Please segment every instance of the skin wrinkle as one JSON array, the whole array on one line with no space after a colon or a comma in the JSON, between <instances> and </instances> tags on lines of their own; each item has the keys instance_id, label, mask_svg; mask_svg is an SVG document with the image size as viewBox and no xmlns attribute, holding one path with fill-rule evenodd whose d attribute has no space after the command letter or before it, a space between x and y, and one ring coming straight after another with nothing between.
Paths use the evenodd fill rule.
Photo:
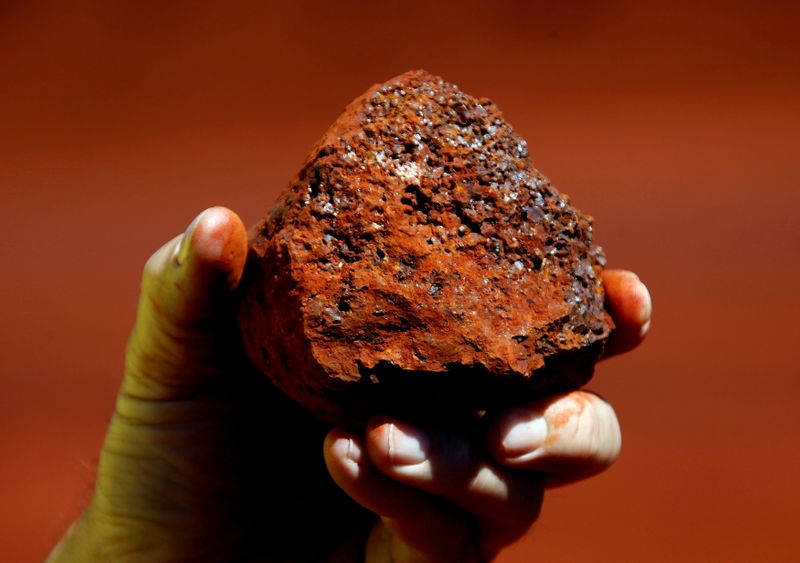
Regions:
<instances>
[{"instance_id":1,"label":"skin wrinkle","mask_svg":"<svg viewBox=\"0 0 800 563\"><path fill-rule=\"evenodd\" d=\"M164 314L163 310L154 295L147 293L146 297L150 305L156 313L160 315Z\"/></svg>"},{"instance_id":2,"label":"skin wrinkle","mask_svg":"<svg viewBox=\"0 0 800 563\"><path fill-rule=\"evenodd\" d=\"M124 386L126 393L132 396L137 396L145 400L152 396L165 397L170 400L174 398L185 396L185 390L195 388L197 384L183 382L183 373L177 371L169 378L163 374L153 375L155 371L142 366L141 364L147 364L148 360L140 360L126 365L126 374L128 378ZM204 375L198 374L198 380L212 380L218 374L209 369L209 373ZM149 393L138 393L134 390L134 386L141 391L149 390ZM196 390L192 391L197 394Z\"/></svg>"},{"instance_id":3,"label":"skin wrinkle","mask_svg":"<svg viewBox=\"0 0 800 563\"><path fill-rule=\"evenodd\" d=\"M145 410L138 418L127 415L126 410L137 411L135 406L123 407L125 400L121 395L107 439L107 447L104 451L118 456L139 457L149 461L150 465L138 467L137 470L147 469L155 462L166 464L161 470L148 471L168 478L176 489L182 483L187 490L234 492L239 488L235 481L230 482L226 473L209 480L206 472L196 472L196 466L207 467L203 447L176 448L176 444L186 443L186 436L194 434L198 428L206 425L205 421L210 415L215 420L228 421L227 415L233 411L223 402L200 403L200 409L186 401L176 401L171 405L161 404ZM176 415L175 411L184 411L186 406L193 407L195 412L176 416L171 419L167 416L156 420L145 420L148 411L160 412L173 406L171 414ZM133 442L128 439L122 441L121 436L141 435L141 440ZM224 431L212 436L215 442L222 442ZM134 400L134 405L146 406L148 401ZM187 474L198 478L192 483L186 479ZM138 427L135 432L131 432L130 426Z\"/></svg>"},{"instance_id":4,"label":"skin wrinkle","mask_svg":"<svg viewBox=\"0 0 800 563\"><path fill-rule=\"evenodd\" d=\"M186 335L211 339L209 334L202 334L205 328L213 329L209 332L217 332L221 319L211 311L207 316L191 320L170 318L177 315L175 311L170 312L160 305L153 305L153 311L139 308L141 317L139 324L149 325L150 321L156 324L148 331L162 333L177 341L174 344L181 344L181 338L186 338ZM158 297L148 296L149 303L157 302Z\"/></svg>"},{"instance_id":5,"label":"skin wrinkle","mask_svg":"<svg viewBox=\"0 0 800 563\"><path fill-rule=\"evenodd\" d=\"M128 503L124 503L127 513L115 509L121 505L113 496L109 496L101 490L92 507L95 513L95 519L100 518L105 528L113 530L108 541L113 544L116 535L121 538L121 545L150 553L154 548L161 550L165 546L182 554L179 560L186 560L185 555L187 546L176 545L168 539L176 534L180 537L184 536L186 531L192 531L195 525L195 516L198 510L204 510L203 506L173 505L171 510L162 506L156 514L152 513L146 505L140 510L130 510L134 507ZM228 530L230 538L223 541L224 545L217 549L232 549L247 533L243 530ZM138 531L139 538L148 538L149 541L132 542L126 541L131 530ZM153 536L162 536L160 540L153 541ZM148 560L162 561L163 559L156 557ZM124 496L118 500L125 500ZM144 524L144 530L140 524ZM115 552L116 557L120 554Z\"/></svg>"},{"instance_id":6,"label":"skin wrinkle","mask_svg":"<svg viewBox=\"0 0 800 563\"><path fill-rule=\"evenodd\" d=\"M235 407L229 404L226 400L218 398L208 391L201 392L191 397L165 398L158 401L137 397L122 391L118 394L116 405L116 411L125 422L132 424L139 424L151 426L177 425L187 423L194 423L204 418L228 414L233 415L236 411ZM196 403L199 398L204 399L200 404ZM132 412L138 412L139 416L134 416Z\"/></svg>"},{"instance_id":7,"label":"skin wrinkle","mask_svg":"<svg viewBox=\"0 0 800 563\"><path fill-rule=\"evenodd\" d=\"M121 503L115 502L116 497L110 495L104 494L104 491L99 491L101 495L95 505L95 509L102 511L102 517L106 519L115 521L120 520L128 520L148 524L162 529L167 528L173 528L176 530L188 528L185 526L175 526L177 520L181 517L185 520L190 522L193 518L194 509L189 508L169 510L164 507L155 512L146 509L136 510L129 508L126 512L113 509Z\"/></svg>"},{"instance_id":8,"label":"skin wrinkle","mask_svg":"<svg viewBox=\"0 0 800 563\"><path fill-rule=\"evenodd\" d=\"M102 519L104 527L111 532L105 542L97 546L99 552L93 560L102 561L143 561L142 557L147 557L146 561L162 561L166 562L191 561L230 561L230 558L213 559L215 556L214 552L224 552L235 553L239 542L245 537L241 532L239 537L224 541L223 545L210 549L210 553L195 555L188 555L186 550L195 550L196 547L184 544L171 544L169 540L176 530L164 530L162 521L155 517L131 516L103 513L95 516ZM140 541L130 542L129 535L131 530L139 530L137 536ZM144 523L149 526L146 534L142 532L139 523ZM142 556L131 559L138 555Z\"/></svg>"},{"instance_id":9,"label":"skin wrinkle","mask_svg":"<svg viewBox=\"0 0 800 563\"><path fill-rule=\"evenodd\" d=\"M205 336L192 336L192 332L180 329L170 336L170 343L160 338L153 338L153 331L140 332L137 325L129 339L126 357L126 379L122 387L129 395L138 395L129 387L132 381L152 389L155 397L162 388L179 393L187 387L198 388L198 381L212 381L225 373L224 366L220 366L220 360L225 357L225 345L214 344L218 340ZM187 381L186 364L192 365L192 380ZM150 396L141 398L149 400ZM164 369L168 365L172 369Z\"/></svg>"},{"instance_id":10,"label":"skin wrinkle","mask_svg":"<svg viewBox=\"0 0 800 563\"><path fill-rule=\"evenodd\" d=\"M117 478L127 476L139 482L145 482L148 476L157 481L160 494L166 491L175 490L183 496L190 498L190 494L197 489L206 491L208 487L193 487L183 477L181 467L159 455L145 455L141 452L134 453L126 452L109 444L107 453L109 457L103 461L115 469L115 480L129 480ZM123 468L127 465L131 465L128 469ZM124 463L120 463L121 460L128 460ZM130 502L126 506L133 506Z\"/></svg>"}]
</instances>

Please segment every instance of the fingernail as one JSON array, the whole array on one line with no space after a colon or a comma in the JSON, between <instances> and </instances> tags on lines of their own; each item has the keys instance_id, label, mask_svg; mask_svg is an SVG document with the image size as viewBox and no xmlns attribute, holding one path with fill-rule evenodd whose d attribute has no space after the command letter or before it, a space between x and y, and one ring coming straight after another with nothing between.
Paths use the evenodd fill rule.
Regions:
<instances>
[{"instance_id":1,"label":"fingernail","mask_svg":"<svg viewBox=\"0 0 800 563\"><path fill-rule=\"evenodd\" d=\"M355 442L352 438L346 438L346 458L350 461L359 464L362 458L362 453L360 447Z\"/></svg>"},{"instance_id":2,"label":"fingernail","mask_svg":"<svg viewBox=\"0 0 800 563\"><path fill-rule=\"evenodd\" d=\"M418 429L396 423L395 421L387 424L389 458L392 464L399 465L414 465L422 462L427 459L430 446L429 440L426 434Z\"/></svg>"},{"instance_id":3,"label":"fingernail","mask_svg":"<svg viewBox=\"0 0 800 563\"><path fill-rule=\"evenodd\" d=\"M510 430L503 439L502 444L506 454L510 457L516 457L530 453L539 448L543 445L548 433L548 426L545 418L541 415L531 419L530 413L526 413L528 417L527 420L522 420L513 425Z\"/></svg>"},{"instance_id":4,"label":"fingernail","mask_svg":"<svg viewBox=\"0 0 800 563\"><path fill-rule=\"evenodd\" d=\"M192 234L197 225L206 213L207 209L195 217L186 229L182 236L180 243L177 246L173 258L175 264L179 266L186 262L190 250Z\"/></svg>"}]
</instances>

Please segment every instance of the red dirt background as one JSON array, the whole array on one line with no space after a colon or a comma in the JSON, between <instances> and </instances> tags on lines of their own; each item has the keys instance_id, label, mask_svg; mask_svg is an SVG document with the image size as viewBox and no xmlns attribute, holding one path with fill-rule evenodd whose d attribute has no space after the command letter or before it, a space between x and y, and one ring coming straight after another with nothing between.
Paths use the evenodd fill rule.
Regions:
<instances>
[{"instance_id":1,"label":"red dirt background","mask_svg":"<svg viewBox=\"0 0 800 563\"><path fill-rule=\"evenodd\" d=\"M0 0L0 188L2 195L0 299L3 390L0 397L0 552L4 561L41 560L90 495L93 467L120 378L125 341L133 320L140 269L149 254L209 205L227 204L252 223L269 207L316 139L347 103L370 85L411 68L427 68L475 94L491 96L529 143L535 164L596 219L596 233L614 266L635 269L651 287L656 309L651 337L638 352L602 365L592 386L615 404L624 429L624 453L614 468L595 480L549 493L540 521L526 540L503 555L501 562L798 561L800 492L798 326L800 315L800 161L800 16L795 2L550 2L540 1L357 3L331 2L183 2L85 1L39 3Z\"/></svg>"}]
</instances>

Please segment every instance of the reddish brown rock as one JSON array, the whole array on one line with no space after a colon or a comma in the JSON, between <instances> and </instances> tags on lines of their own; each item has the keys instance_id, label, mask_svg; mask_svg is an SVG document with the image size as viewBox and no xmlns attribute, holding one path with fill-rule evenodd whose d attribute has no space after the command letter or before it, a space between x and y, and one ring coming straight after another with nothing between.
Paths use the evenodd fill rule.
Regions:
<instances>
[{"instance_id":1,"label":"reddish brown rock","mask_svg":"<svg viewBox=\"0 0 800 563\"><path fill-rule=\"evenodd\" d=\"M240 318L245 346L251 360L288 394L325 420L338 423L378 413L394 413L406 416L443 416L490 407L550 389L581 386L588 380L613 324L603 307L602 250L592 244L592 219L580 213L532 166L525 141L512 130L490 99L472 97L425 71L412 71L376 86L354 101L313 149L305 164L253 235Z\"/></svg>"}]
</instances>

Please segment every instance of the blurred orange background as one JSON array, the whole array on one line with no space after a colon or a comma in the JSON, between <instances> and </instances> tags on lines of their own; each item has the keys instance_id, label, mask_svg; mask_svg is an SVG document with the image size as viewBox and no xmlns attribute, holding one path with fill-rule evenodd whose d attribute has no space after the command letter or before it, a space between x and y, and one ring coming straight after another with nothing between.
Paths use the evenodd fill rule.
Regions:
<instances>
[{"instance_id":1,"label":"blurred orange background","mask_svg":"<svg viewBox=\"0 0 800 563\"><path fill-rule=\"evenodd\" d=\"M89 498L97 454L121 376L124 345L134 317L140 271L146 257L208 205L227 204L252 224L264 212L342 107L370 85L412 68L427 68L474 94L492 97L528 142L536 165L581 208L596 217L596 235L614 266L636 270L651 289L656 307L651 335L639 352L602 364L591 386L615 404L624 429L623 456L609 472L593 480L549 493L540 521L524 542L508 551L500 561L617 562L800 561L800 434L798 333L800 272L800 13L795 2L486 1L377 3L333 2L161 2L78 0L44 3L0 1L0 188L2 195L0 302L3 388L0 399L0 549L4 561L40 561Z\"/></svg>"}]
</instances>

